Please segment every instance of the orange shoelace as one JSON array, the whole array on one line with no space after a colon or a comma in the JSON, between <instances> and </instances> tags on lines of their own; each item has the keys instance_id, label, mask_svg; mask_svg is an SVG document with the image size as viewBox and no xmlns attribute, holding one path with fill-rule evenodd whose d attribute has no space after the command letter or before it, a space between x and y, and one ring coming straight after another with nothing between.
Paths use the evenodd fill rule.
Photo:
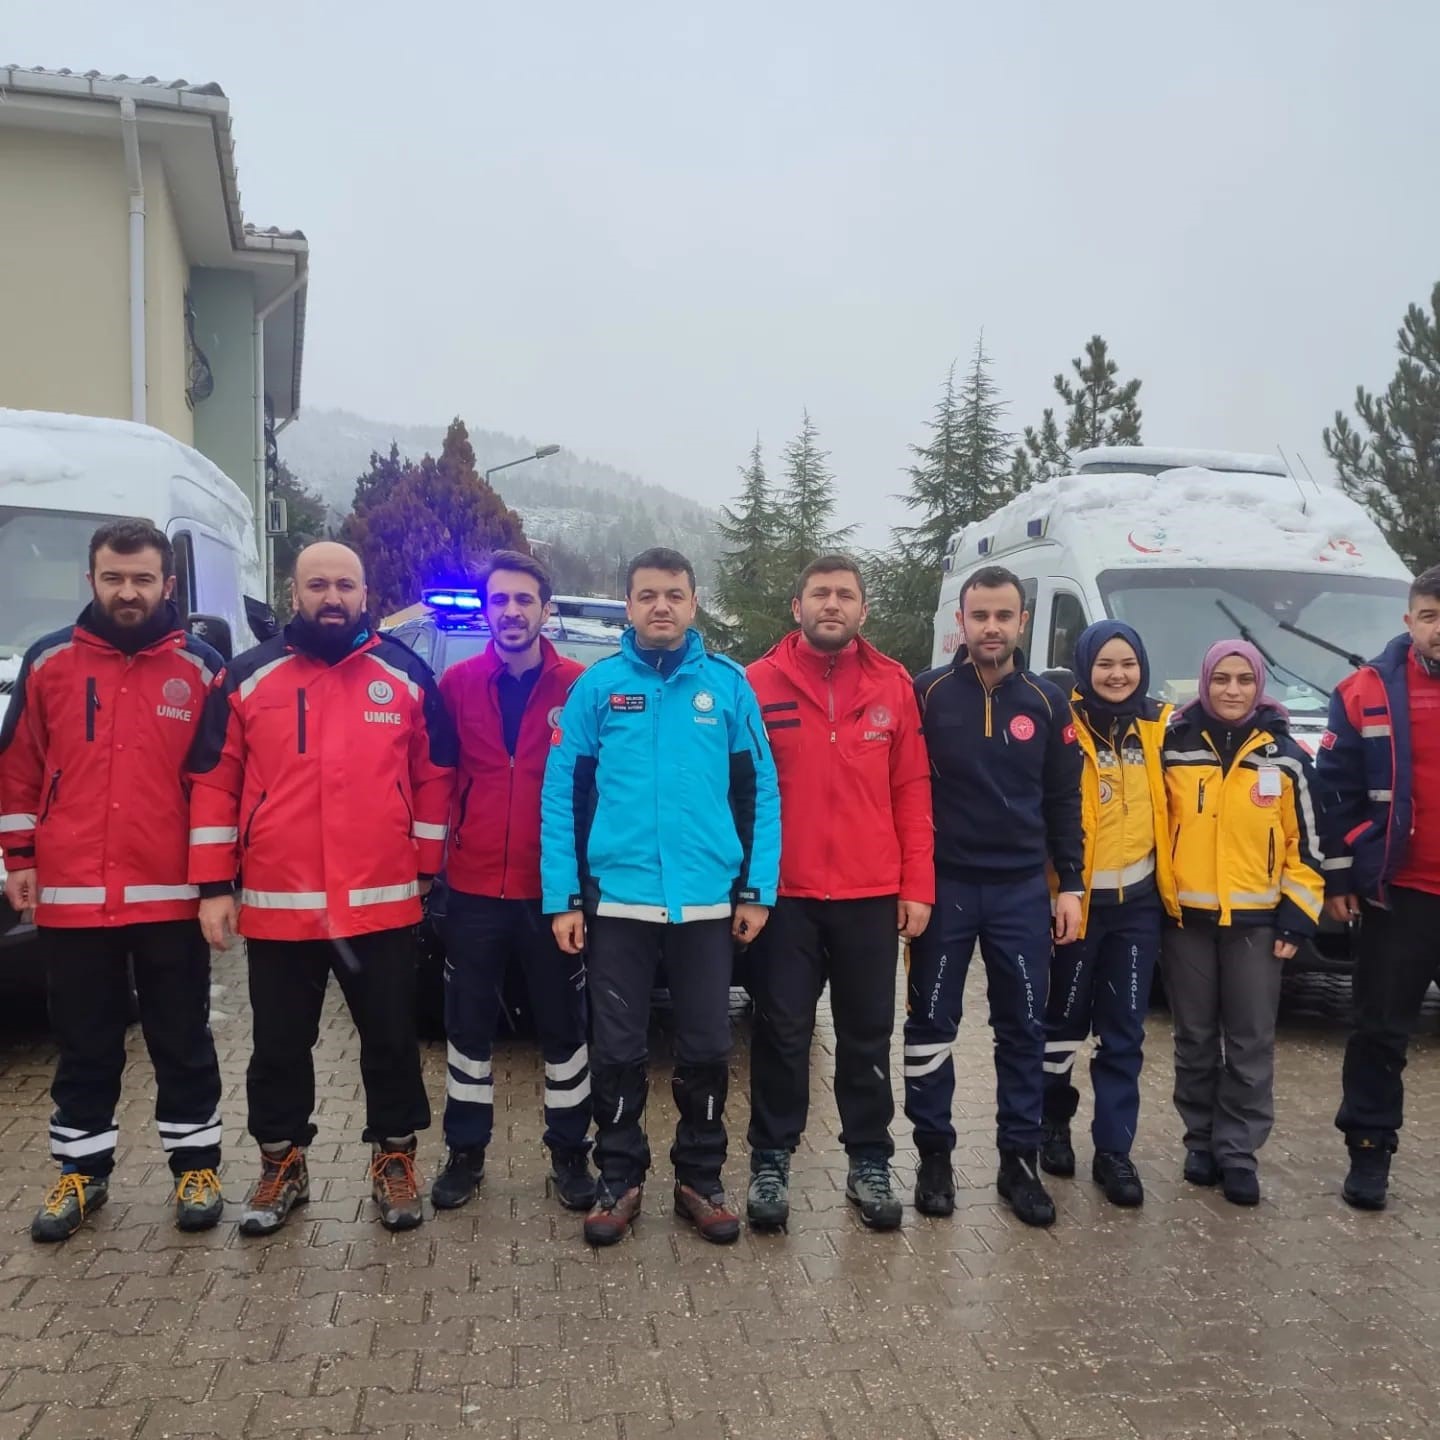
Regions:
<instances>
[{"instance_id":1,"label":"orange shoelace","mask_svg":"<svg viewBox=\"0 0 1440 1440\"><path fill-rule=\"evenodd\" d=\"M85 1186L92 1181L92 1177L68 1172L61 1175L46 1197L44 1204L45 1212L50 1215L59 1215L68 1199L74 1197L83 1218L86 1207L86 1197Z\"/></svg>"},{"instance_id":2,"label":"orange shoelace","mask_svg":"<svg viewBox=\"0 0 1440 1440\"><path fill-rule=\"evenodd\" d=\"M180 1203L193 1203L203 1206L209 1205L214 1197L221 1194L221 1183L217 1174L213 1169L185 1171L178 1180L175 1199Z\"/></svg>"},{"instance_id":3,"label":"orange shoelace","mask_svg":"<svg viewBox=\"0 0 1440 1440\"><path fill-rule=\"evenodd\" d=\"M277 1161L268 1156L264 1157L262 1175L249 1202L252 1208L269 1208L277 1202L284 1187L289 1181L291 1173L300 1162L301 1152L294 1146L282 1159Z\"/></svg>"},{"instance_id":4,"label":"orange shoelace","mask_svg":"<svg viewBox=\"0 0 1440 1440\"><path fill-rule=\"evenodd\" d=\"M373 1158L370 1170L371 1181L384 1187L387 1201L392 1205L406 1203L418 1197L419 1183L413 1154L407 1151L381 1151Z\"/></svg>"}]
</instances>

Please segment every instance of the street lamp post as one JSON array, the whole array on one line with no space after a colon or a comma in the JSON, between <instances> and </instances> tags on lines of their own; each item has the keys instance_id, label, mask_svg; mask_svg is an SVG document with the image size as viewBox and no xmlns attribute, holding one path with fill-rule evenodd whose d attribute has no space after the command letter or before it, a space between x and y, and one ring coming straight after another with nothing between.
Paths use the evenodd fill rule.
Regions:
<instances>
[{"instance_id":1,"label":"street lamp post","mask_svg":"<svg viewBox=\"0 0 1440 1440\"><path fill-rule=\"evenodd\" d=\"M532 454L495 466L487 468L484 473L485 482L489 485L491 476L501 470L537 459L544 458L557 454L561 448L557 445L552 444L539 447Z\"/></svg>"}]
</instances>

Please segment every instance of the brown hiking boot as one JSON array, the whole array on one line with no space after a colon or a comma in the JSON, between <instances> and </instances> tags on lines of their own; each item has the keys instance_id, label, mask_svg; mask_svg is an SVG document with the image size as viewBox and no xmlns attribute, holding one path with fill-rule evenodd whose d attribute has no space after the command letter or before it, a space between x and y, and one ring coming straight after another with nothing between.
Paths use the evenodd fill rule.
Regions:
<instances>
[{"instance_id":1,"label":"brown hiking boot","mask_svg":"<svg viewBox=\"0 0 1440 1440\"><path fill-rule=\"evenodd\" d=\"M285 1154L275 1157L261 1150L262 1171L245 1202L239 1226L241 1234L254 1236L272 1233L283 1225L293 1207L307 1202L309 1197L309 1182L304 1149L292 1145Z\"/></svg>"},{"instance_id":2,"label":"brown hiking boot","mask_svg":"<svg viewBox=\"0 0 1440 1440\"><path fill-rule=\"evenodd\" d=\"M381 1223L387 1230L400 1231L415 1228L423 1222L423 1210L415 1161L417 1142L412 1138L402 1148L386 1150L379 1144L374 1145L370 1173L373 1198L379 1210Z\"/></svg>"},{"instance_id":3,"label":"brown hiking boot","mask_svg":"<svg viewBox=\"0 0 1440 1440\"><path fill-rule=\"evenodd\" d=\"M595 1204L584 1220L583 1233L586 1241L593 1246L608 1246L617 1243L626 1236L640 1213L643 1199L643 1187L635 1186L625 1191L617 1198L612 1195L602 1179L599 1185Z\"/></svg>"},{"instance_id":4,"label":"brown hiking boot","mask_svg":"<svg viewBox=\"0 0 1440 1440\"><path fill-rule=\"evenodd\" d=\"M719 1244L733 1243L738 1237L740 1228L739 1216L729 1208L722 1191L717 1190L714 1195L706 1197L693 1188L676 1183L674 1194L675 1214L692 1223L704 1240Z\"/></svg>"}]
</instances>

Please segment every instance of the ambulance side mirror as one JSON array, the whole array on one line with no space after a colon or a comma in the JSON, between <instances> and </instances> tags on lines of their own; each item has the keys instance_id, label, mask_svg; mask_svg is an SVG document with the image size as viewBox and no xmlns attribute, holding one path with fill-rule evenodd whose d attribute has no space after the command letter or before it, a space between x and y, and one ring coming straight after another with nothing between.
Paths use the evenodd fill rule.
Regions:
<instances>
[{"instance_id":1,"label":"ambulance side mirror","mask_svg":"<svg viewBox=\"0 0 1440 1440\"><path fill-rule=\"evenodd\" d=\"M215 616L200 614L191 614L186 625L188 632L208 644L219 653L227 663L233 658L233 641L229 624L225 619Z\"/></svg>"}]
</instances>

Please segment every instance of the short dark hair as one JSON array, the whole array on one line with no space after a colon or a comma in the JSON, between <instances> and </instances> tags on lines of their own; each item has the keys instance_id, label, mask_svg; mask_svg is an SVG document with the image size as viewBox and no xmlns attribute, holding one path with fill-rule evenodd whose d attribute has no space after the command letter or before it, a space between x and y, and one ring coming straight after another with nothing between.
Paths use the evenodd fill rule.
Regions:
<instances>
[{"instance_id":1,"label":"short dark hair","mask_svg":"<svg viewBox=\"0 0 1440 1440\"><path fill-rule=\"evenodd\" d=\"M853 557L838 551L818 556L805 566L797 579L794 592L794 599L801 599L809 579L818 574L827 574L847 572L855 576L863 603L866 598L866 587L863 573L857 560Z\"/></svg>"},{"instance_id":2,"label":"short dark hair","mask_svg":"<svg viewBox=\"0 0 1440 1440\"><path fill-rule=\"evenodd\" d=\"M482 605L488 608L488 589L491 578L499 570L522 573L530 577L537 583L541 604L548 604L553 594L552 583L548 571L541 562L532 556L513 550L498 550L492 554L480 577L480 586Z\"/></svg>"},{"instance_id":3,"label":"short dark hair","mask_svg":"<svg viewBox=\"0 0 1440 1440\"><path fill-rule=\"evenodd\" d=\"M1417 600L1422 597L1440 599L1440 563L1428 568L1415 578L1410 588L1408 602L1412 608Z\"/></svg>"},{"instance_id":4,"label":"short dark hair","mask_svg":"<svg viewBox=\"0 0 1440 1440\"><path fill-rule=\"evenodd\" d=\"M90 540L88 560L89 574L94 574L96 556L101 548L107 548L120 555L134 555L147 548L158 550L161 557L162 578L169 580L175 573L174 550L170 539L149 520L127 518L107 522L95 531Z\"/></svg>"},{"instance_id":5,"label":"short dark hair","mask_svg":"<svg viewBox=\"0 0 1440 1440\"><path fill-rule=\"evenodd\" d=\"M1024 588L1020 578L1010 569L997 564L982 567L970 575L962 584L958 604L963 613L966 596L974 588L1000 588L1012 585L1017 591L1022 609L1026 603Z\"/></svg>"},{"instance_id":6,"label":"short dark hair","mask_svg":"<svg viewBox=\"0 0 1440 1440\"><path fill-rule=\"evenodd\" d=\"M690 561L678 551L663 547L652 547L635 556L629 563L626 579L626 596L630 595L635 574L641 569L654 569L673 574L685 573L693 593L697 588L694 568Z\"/></svg>"}]
</instances>

